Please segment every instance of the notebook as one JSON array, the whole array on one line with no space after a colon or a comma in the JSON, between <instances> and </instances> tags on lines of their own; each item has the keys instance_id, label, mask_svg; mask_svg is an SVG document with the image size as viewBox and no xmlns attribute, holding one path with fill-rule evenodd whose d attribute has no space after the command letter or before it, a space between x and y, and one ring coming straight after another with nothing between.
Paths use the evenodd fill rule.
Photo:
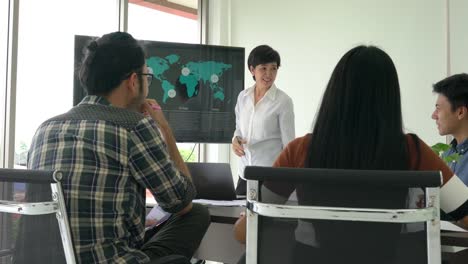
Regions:
<instances>
[{"instance_id":1,"label":"notebook","mask_svg":"<svg viewBox=\"0 0 468 264\"><path fill-rule=\"evenodd\" d=\"M236 196L235 189L230 166L228 163L186 163L191 174L193 182L197 191L196 199L225 200L235 200Z\"/></svg>"}]
</instances>

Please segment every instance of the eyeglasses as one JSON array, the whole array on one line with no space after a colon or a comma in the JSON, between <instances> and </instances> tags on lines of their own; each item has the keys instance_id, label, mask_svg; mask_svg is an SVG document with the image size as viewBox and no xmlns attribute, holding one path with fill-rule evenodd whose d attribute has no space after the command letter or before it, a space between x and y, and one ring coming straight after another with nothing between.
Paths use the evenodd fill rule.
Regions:
<instances>
[{"instance_id":1,"label":"eyeglasses","mask_svg":"<svg viewBox=\"0 0 468 264\"><path fill-rule=\"evenodd\" d=\"M127 74L123 79L124 80L128 78L134 73L141 76L146 76L147 81L148 85L148 87L150 86L152 82L154 77L152 68L148 67L147 68L148 73L144 73L137 71L133 71Z\"/></svg>"},{"instance_id":2,"label":"eyeglasses","mask_svg":"<svg viewBox=\"0 0 468 264\"><path fill-rule=\"evenodd\" d=\"M151 85L154 75L151 73L138 73L136 74L146 76L148 85L149 86Z\"/></svg>"}]
</instances>

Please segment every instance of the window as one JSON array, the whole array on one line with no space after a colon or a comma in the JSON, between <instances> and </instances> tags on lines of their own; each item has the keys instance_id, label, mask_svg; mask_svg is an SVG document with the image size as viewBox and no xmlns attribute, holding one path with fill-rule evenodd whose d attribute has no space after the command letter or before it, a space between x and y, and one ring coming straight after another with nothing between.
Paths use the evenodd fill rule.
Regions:
<instances>
[{"instance_id":1,"label":"window","mask_svg":"<svg viewBox=\"0 0 468 264\"><path fill-rule=\"evenodd\" d=\"M15 148L15 165L24 166L31 140L38 126L44 121L53 116L63 113L72 107L73 83L74 34L100 36L106 33L118 30L118 0L88 0L72 1L44 0L40 1L32 0L22 0L20 6L18 46L18 63L17 86Z\"/></svg>"},{"instance_id":2,"label":"window","mask_svg":"<svg viewBox=\"0 0 468 264\"><path fill-rule=\"evenodd\" d=\"M8 23L9 1L0 1L0 168L3 167L4 159L7 150L5 148L5 131L6 99L7 61L8 29ZM10 230L12 225L12 218L3 213L0 213L0 250L11 247L11 234ZM0 183L0 199L3 200L10 199L12 186L6 183ZM0 257L0 263L7 263L5 258Z\"/></svg>"},{"instance_id":3,"label":"window","mask_svg":"<svg viewBox=\"0 0 468 264\"><path fill-rule=\"evenodd\" d=\"M198 0L191 0L181 1L185 4L175 4L176 1L157 1L162 4L156 4L149 1L133 0L129 0L128 17L128 32L138 39L146 40L174 42L191 43L200 43L200 35L197 11L198 7Z\"/></svg>"},{"instance_id":4,"label":"window","mask_svg":"<svg viewBox=\"0 0 468 264\"><path fill-rule=\"evenodd\" d=\"M3 163L5 147L4 143L5 137L5 132L6 96L7 64L8 24L9 1L0 1L0 164Z\"/></svg>"},{"instance_id":5,"label":"window","mask_svg":"<svg viewBox=\"0 0 468 264\"><path fill-rule=\"evenodd\" d=\"M159 4L151 3L150 1L130 0L128 10L128 32L138 39L144 40L161 41L189 43L200 43L200 26L197 13L198 5L198 0L174 1L159 1ZM195 162L200 160L199 145L195 143L177 143L178 147L183 159L187 161ZM183 2L183 4L177 4L176 2Z\"/></svg>"}]
</instances>

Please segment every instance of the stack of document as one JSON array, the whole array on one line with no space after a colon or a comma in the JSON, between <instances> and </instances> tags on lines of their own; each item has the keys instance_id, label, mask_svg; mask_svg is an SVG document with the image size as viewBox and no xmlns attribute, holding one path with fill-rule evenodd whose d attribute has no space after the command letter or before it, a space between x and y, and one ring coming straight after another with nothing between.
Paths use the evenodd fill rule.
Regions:
<instances>
[{"instance_id":1,"label":"stack of document","mask_svg":"<svg viewBox=\"0 0 468 264\"><path fill-rule=\"evenodd\" d=\"M192 201L195 203L196 203L204 205L216 206L233 207L245 207L246 205L246 200L228 200L230 201L217 200L197 199Z\"/></svg>"},{"instance_id":2,"label":"stack of document","mask_svg":"<svg viewBox=\"0 0 468 264\"><path fill-rule=\"evenodd\" d=\"M441 221L440 229L444 231L462 232L468 232L468 230L462 228L450 222L446 221Z\"/></svg>"},{"instance_id":3,"label":"stack of document","mask_svg":"<svg viewBox=\"0 0 468 264\"><path fill-rule=\"evenodd\" d=\"M157 226L161 224L167 220L171 215L172 214L165 211L158 205L157 205L152 208L152 210L147 214L146 218L146 222L151 224L146 226L147 229L150 228Z\"/></svg>"}]
</instances>

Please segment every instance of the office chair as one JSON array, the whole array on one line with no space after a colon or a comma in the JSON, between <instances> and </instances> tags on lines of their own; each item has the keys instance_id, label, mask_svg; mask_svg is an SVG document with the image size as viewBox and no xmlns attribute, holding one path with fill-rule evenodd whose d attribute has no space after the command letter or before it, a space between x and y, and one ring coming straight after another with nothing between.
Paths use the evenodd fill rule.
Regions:
<instances>
[{"instance_id":1,"label":"office chair","mask_svg":"<svg viewBox=\"0 0 468 264\"><path fill-rule=\"evenodd\" d=\"M388 171L288 168L247 167L244 176L248 180L247 195L247 231L246 264L272 263L271 259L265 262L265 255L282 255L281 249L294 243L293 252L284 254L292 257L288 261L282 260L282 263L407 263L441 263L439 203L439 191L442 181L440 172L406 171ZM263 197L262 192L266 193L264 182L277 186L281 184L293 186L297 192L298 204L278 204L270 203ZM408 193L411 188L425 188L425 207L416 209L408 209ZM291 234L292 240L282 239L272 248L271 243L275 234L271 227L279 219L278 232L286 230L283 224L288 221L295 224ZM408 223L425 223L425 232L408 233L404 232Z\"/></svg>"},{"instance_id":2,"label":"office chair","mask_svg":"<svg viewBox=\"0 0 468 264\"><path fill-rule=\"evenodd\" d=\"M2 255L0 257L1 263L50 263L57 262L76 263L74 250L60 181L63 176L60 171L21 170L11 169L0 169L0 220L2 231L0 237ZM61 243L56 243L56 239L61 240Z\"/></svg>"},{"instance_id":3,"label":"office chair","mask_svg":"<svg viewBox=\"0 0 468 264\"><path fill-rule=\"evenodd\" d=\"M21 263L68 263L76 263L76 259L61 184L62 173L57 171L22 170L10 169L0 169L0 264ZM189 260L183 256L177 255L170 255L151 262L153 264L190 264ZM9 214L9 218L5 213Z\"/></svg>"}]
</instances>

